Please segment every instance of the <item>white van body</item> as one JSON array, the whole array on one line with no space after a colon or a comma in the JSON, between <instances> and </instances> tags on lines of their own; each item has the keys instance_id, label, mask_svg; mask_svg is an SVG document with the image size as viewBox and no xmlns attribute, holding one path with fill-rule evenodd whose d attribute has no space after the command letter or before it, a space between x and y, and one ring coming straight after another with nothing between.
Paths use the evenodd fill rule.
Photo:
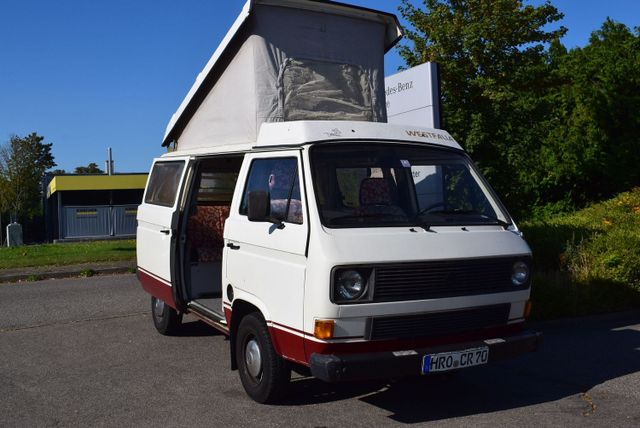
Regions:
<instances>
[{"instance_id":1,"label":"white van body","mask_svg":"<svg viewBox=\"0 0 640 428\"><path fill-rule=\"evenodd\" d=\"M489 265L496 260L509 259L510 266L522 261L530 268L531 252L515 226L483 182L483 187L500 218L484 222L459 220L451 223L431 226L410 219L401 226L329 227L320 219L319 196L314 188L313 159L310 155L314 147L363 145L369 148L389 144L425 148L464 156L464 152L448 133L440 130L360 122L302 122L264 124L254 147L170 153L154 161L148 186L153 186L155 172L167 163L183 165L174 186L175 200L171 206L160 206L150 201L149 188L138 211L138 271L143 287L154 296L155 310L160 300L178 314L191 313L231 336L232 355L236 330L242 316L255 311L264 321L277 356L293 364L311 368L311 373L326 381L415 374L421 374L425 356L485 348L489 355L482 363L505 356L536 349L541 339L539 334L524 331L525 311L530 291L528 274L523 285L512 284L512 270L504 271L498 293L491 287L477 289L464 277L465 286L436 298L403 297L401 284L396 288L397 298L376 299L376 281L370 282L372 301L335 303L332 299L332 275L336 268L353 266L365 270L396 267L409 271L422 264L415 275L430 278L428 263L443 262L470 270L472 275L492 276L492 272L468 266ZM224 227L221 256L215 268L206 268L203 263L185 260L186 247L192 239L186 227L195 200L189 195L194 189L199 164L207 160L235 159L239 169ZM240 209L251 165L256 160L295 159L300 187L302 221L298 224L284 221L282 229L269 221L251 221ZM509 308L499 321L486 320L473 312L476 308ZM380 333L380 339L371 336L376 322L392 320L389 333ZM317 337L318 321L333 323L331 337ZM441 332L415 324L435 314L434 323L443 323ZM450 269L448 284L455 288L455 275L464 276L465 270ZM399 275L409 283L416 283L415 278ZM162 312L154 312L155 316L162 323ZM416 330L409 338L403 331ZM189 295L190 290L199 289L198 294ZM232 366L239 362L234 354Z\"/></svg>"},{"instance_id":2,"label":"white van body","mask_svg":"<svg viewBox=\"0 0 640 428\"><path fill-rule=\"evenodd\" d=\"M537 349L542 335L525 330L524 323L530 308L531 252L512 219L462 148L446 131L386 123L382 57L402 36L395 16L337 3L302 0L250 0L169 123L163 144L175 150L154 160L137 218L137 273L143 288L151 294L153 323L161 334L178 332L183 316L189 313L230 336L231 369L238 369L244 389L257 402L273 402L284 392L292 369L329 381L424 375L474 366Z\"/></svg>"}]
</instances>

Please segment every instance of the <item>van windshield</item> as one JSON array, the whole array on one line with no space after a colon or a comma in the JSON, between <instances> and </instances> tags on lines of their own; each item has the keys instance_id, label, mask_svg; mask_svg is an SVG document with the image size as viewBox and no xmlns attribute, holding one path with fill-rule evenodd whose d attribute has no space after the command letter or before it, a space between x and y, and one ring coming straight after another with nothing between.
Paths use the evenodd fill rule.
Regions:
<instances>
[{"instance_id":1,"label":"van windshield","mask_svg":"<svg viewBox=\"0 0 640 428\"><path fill-rule=\"evenodd\" d=\"M465 154L451 150L395 143L389 144L318 145L311 149L311 162L315 190L322 223L329 228L397 226L418 226L427 228L431 226L497 224L505 226L511 221Z\"/></svg>"}]
</instances>

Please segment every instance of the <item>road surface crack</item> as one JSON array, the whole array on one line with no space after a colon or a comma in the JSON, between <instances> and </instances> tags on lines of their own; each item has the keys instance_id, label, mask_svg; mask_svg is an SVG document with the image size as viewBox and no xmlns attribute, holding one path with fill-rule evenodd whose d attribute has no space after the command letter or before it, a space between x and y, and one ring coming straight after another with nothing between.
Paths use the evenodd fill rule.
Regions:
<instances>
[{"instance_id":1,"label":"road surface crack","mask_svg":"<svg viewBox=\"0 0 640 428\"><path fill-rule=\"evenodd\" d=\"M134 317L142 315L146 315L147 311L143 312L138 312L134 313L101 317L80 319L79 320L61 321L39 324L24 326L20 326L8 328L4 328L0 329L0 333L6 333L40 328L54 326L72 325L86 322L101 321L118 319Z\"/></svg>"},{"instance_id":2,"label":"road surface crack","mask_svg":"<svg viewBox=\"0 0 640 428\"><path fill-rule=\"evenodd\" d=\"M581 399L586 402L589 406L589 409L583 412L583 416L590 416L594 414L597 408L597 406L595 402L594 404L593 398L587 393L582 393L581 395Z\"/></svg>"}]
</instances>

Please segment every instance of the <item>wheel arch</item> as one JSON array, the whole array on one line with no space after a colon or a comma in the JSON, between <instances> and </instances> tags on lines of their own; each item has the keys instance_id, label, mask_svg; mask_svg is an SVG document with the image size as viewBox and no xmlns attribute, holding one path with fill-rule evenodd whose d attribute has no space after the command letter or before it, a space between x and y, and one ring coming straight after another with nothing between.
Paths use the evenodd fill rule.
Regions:
<instances>
[{"instance_id":1,"label":"wheel arch","mask_svg":"<svg viewBox=\"0 0 640 428\"><path fill-rule=\"evenodd\" d=\"M233 370L237 370L236 355L235 347L238 327L242 318L251 313L259 313L266 322L267 316L259 303L255 302L250 302L242 298L235 298L232 304L231 320L229 332L231 368Z\"/></svg>"}]
</instances>

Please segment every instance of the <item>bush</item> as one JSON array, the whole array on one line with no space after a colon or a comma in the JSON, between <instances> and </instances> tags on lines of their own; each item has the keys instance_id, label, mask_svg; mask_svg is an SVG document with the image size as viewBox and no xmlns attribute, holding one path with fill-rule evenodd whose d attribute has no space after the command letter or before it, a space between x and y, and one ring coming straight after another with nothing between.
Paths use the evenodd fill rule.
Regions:
<instances>
[{"instance_id":1,"label":"bush","mask_svg":"<svg viewBox=\"0 0 640 428\"><path fill-rule=\"evenodd\" d=\"M628 309L640 307L640 187L621 194L612 199L571 214L524 223L522 229L533 251L536 272L532 293L534 301L534 317L539 319Z\"/></svg>"}]
</instances>

